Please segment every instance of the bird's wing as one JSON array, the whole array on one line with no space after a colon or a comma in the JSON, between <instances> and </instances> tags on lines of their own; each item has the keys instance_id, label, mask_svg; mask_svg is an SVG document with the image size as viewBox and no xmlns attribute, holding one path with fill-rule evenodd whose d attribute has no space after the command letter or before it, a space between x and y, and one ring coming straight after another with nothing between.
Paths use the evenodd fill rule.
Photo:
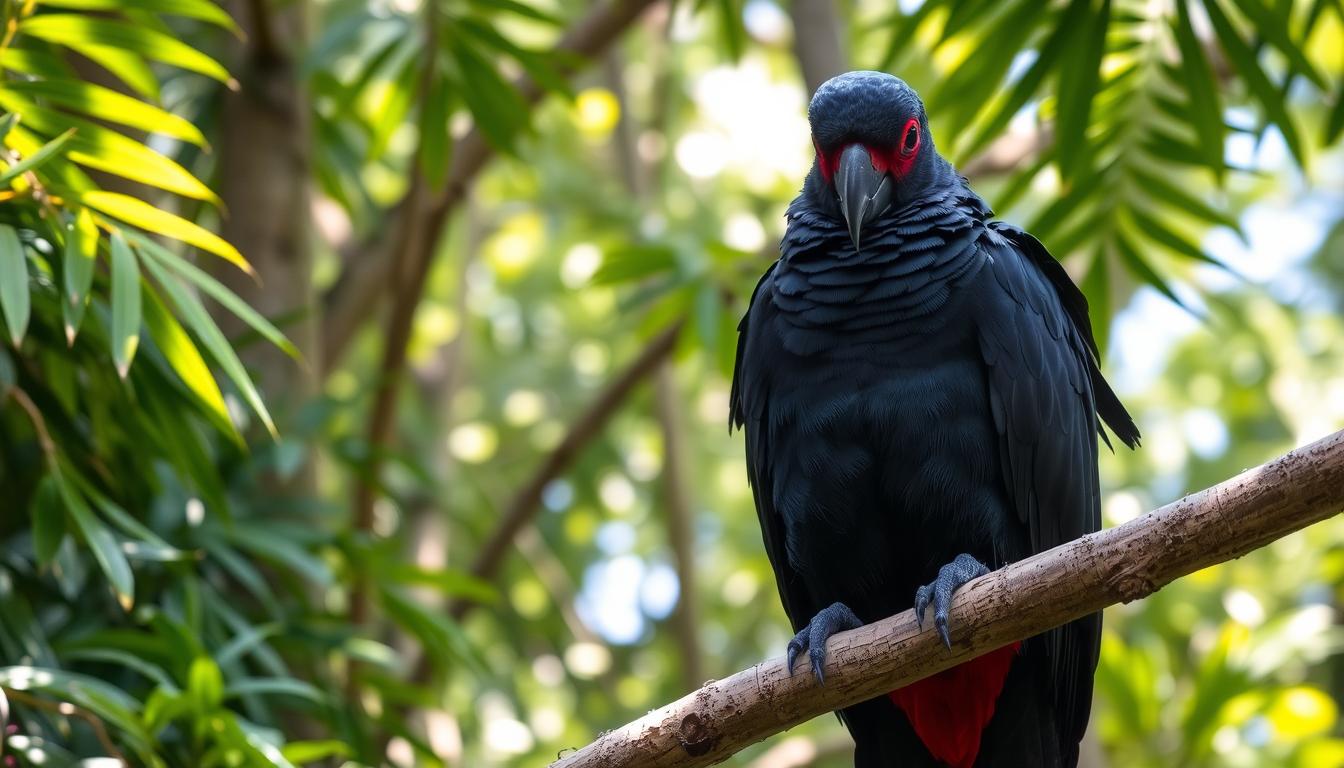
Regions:
<instances>
[{"instance_id":1,"label":"bird's wing","mask_svg":"<svg viewBox=\"0 0 1344 768\"><path fill-rule=\"evenodd\" d=\"M809 622L814 611L809 610L808 599L797 574L789 563L783 518L774 505L774 479L772 471L768 388L765 377L770 369L769 360L772 348L762 331L768 315L774 311L768 298L775 266L773 263L758 283L753 293L750 306L739 325L738 343L730 399L730 426L742 427L746 438L746 467L757 510L765 548L774 572L783 607L796 632Z\"/></svg>"},{"instance_id":2,"label":"bird's wing","mask_svg":"<svg viewBox=\"0 0 1344 768\"><path fill-rule=\"evenodd\" d=\"M1040 243L1022 230L996 223L982 242L991 261L979 300L977 330L988 377L991 410L999 438L1001 467L1009 499L1028 531L1033 554L1100 529L1100 501L1097 471L1098 412L1122 442L1133 447L1139 438L1136 427L1100 373L1084 296ZM1076 744L1086 727L1091 698L1092 679L1100 644L1100 613L1046 633L1043 644L1050 658L1060 728L1066 744Z\"/></svg>"}]
</instances>

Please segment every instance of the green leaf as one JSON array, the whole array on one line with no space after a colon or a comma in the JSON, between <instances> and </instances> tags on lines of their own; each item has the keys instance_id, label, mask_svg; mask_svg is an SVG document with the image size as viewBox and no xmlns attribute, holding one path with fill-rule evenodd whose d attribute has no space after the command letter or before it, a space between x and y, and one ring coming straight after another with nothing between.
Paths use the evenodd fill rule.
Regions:
<instances>
[{"instance_id":1,"label":"green leaf","mask_svg":"<svg viewBox=\"0 0 1344 768\"><path fill-rule=\"evenodd\" d=\"M150 204L128 195L103 191L90 191L80 194L80 202L90 207L147 231L184 242L221 257L242 269L250 275L254 275L252 268L235 247L213 233L190 221L161 210Z\"/></svg>"},{"instance_id":2,"label":"green leaf","mask_svg":"<svg viewBox=\"0 0 1344 768\"><path fill-rule=\"evenodd\" d=\"M12 112L0 118L0 144L7 137L10 131L19 121L19 113ZM4 60L0 58L0 64L3 64Z\"/></svg>"},{"instance_id":3,"label":"green leaf","mask_svg":"<svg viewBox=\"0 0 1344 768\"><path fill-rule=\"evenodd\" d=\"M499 599L498 591L494 585L463 571L445 568L441 569L432 569L406 563L396 563L387 570L388 577L404 585L430 587L449 597L459 597L482 603L490 603Z\"/></svg>"},{"instance_id":4,"label":"green leaf","mask_svg":"<svg viewBox=\"0 0 1344 768\"><path fill-rule=\"evenodd\" d=\"M179 164L131 138L87 120L38 107L26 98L8 90L0 90L0 106L24 115L25 125L43 133L54 134L72 128L76 129L75 135L70 139L66 154L70 161L182 195L219 204L218 196Z\"/></svg>"},{"instance_id":5,"label":"green leaf","mask_svg":"<svg viewBox=\"0 0 1344 768\"><path fill-rule=\"evenodd\" d=\"M268 623L268 624L249 626L246 631L236 637L217 651L214 655L216 661L221 667L230 665L241 659L254 648L260 645L268 638L284 632L284 626L278 623Z\"/></svg>"},{"instance_id":6,"label":"green leaf","mask_svg":"<svg viewBox=\"0 0 1344 768\"><path fill-rule=\"evenodd\" d=\"M148 237L129 231L125 234L144 257L157 260L161 265L189 281L245 323L265 339L296 359L302 358L299 351L278 328L228 288L206 272Z\"/></svg>"},{"instance_id":7,"label":"green leaf","mask_svg":"<svg viewBox=\"0 0 1344 768\"><path fill-rule=\"evenodd\" d=\"M111 585L123 609L130 610L134 602L134 577L124 554L115 538L107 527L88 506L83 496L66 482L59 472L54 471L52 476L56 478L58 490L68 512L82 538L91 551L95 560Z\"/></svg>"},{"instance_id":8,"label":"green leaf","mask_svg":"<svg viewBox=\"0 0 1344 768\"><path fill-rule=\"evenodd\" d=\"M83 45L79 50L81 54L94 61L117 77L131 89L151 102L158 103L161 99L158 80L149 64L133 51L107 45L94 45Z\"/></svg>"},{"instance_id":9,"label":"green leaf","mask_svg":"<svg viewBox=\"0 0 1344 768\"><path fill-rule=\"evenodd\" d=\"M1205 0L1204 5L1208 17L1225 53L1239 72L1250 91L1264 108L1267 116L1280 130L1299 167L1305 169L1307 165L1306 148L1286 107L1285 96L1270 80L1258 63L1255 52L1240 36L1226 15L1218 0Z\"/></svg>"},{"instance_id":10,"label":"green leaf","mask_svg":"<svg viewBox=\"0 0 1344 768\"><path fill-rule=\"evenodd\" d=\"M1258 0L1234 0L1235 4L1248 19L1258 35L1281 52L1287 60L1292 70L1305 76L1323 92L1329 87L1325 78L1310 61L1304 52L1304 44L1294 41L1289 32L1286 17L1273 12Z\"/></svg>"},{"instance_id":11,"label":"green leaf","mask_svg":"<svg viewBox=\"0 0 1344 768\"><path fill-rule=\"evenodd\" d=\"M1107 349L1112 317L1110 267L1103 248L1099 243L1088 269L1080 283L1080 288L1084 294L1090 309L1090 315L1096 319L1093 329L1095 342L1103 360Z\"/></svg>"},{"instance_id":12,"label":"green leaf","mask_svg":"<svg viewBox=\"0 0 1344 768\"><path fill-rule=\"evenodd\" d=\"M197 127L185 119L153 105L102 86L77 80L43 80L7 83L5 88L39 97L76 111L91 115L99 119L182 140L200 147L207 146L206 139Z\"/></svg>"},{"instance_id":13,"label":"green leaf","mask_svg":"<svg viewBox=\"0 0 1344 768\"><path fill-rule=\"evenodd\" d=\"M144 287L144 300L145 322L153 341L178 377L213 415L213 421L235 439L241 439L230 419L224 399L216 381L200 352L182 327L167 309L151 286L146 283Z\"/></svg>"},{"instance_id":14,"label":"green leaf","mask_svg":"<svg viewBox=\"0 0 1344 768\"><path fill-rule=\"evenodd\" d=\"M87 209L78 208L70 222L66 224L63 264L64 299L61 303L68 345L73 345L85 311L94 273L99 235L93 216Z\"/></svg>"},{"instance_id":15,"label":"green leaf","mask_svg":"<svg viewBox=\"0 0 1344 768\"><path fill-rule=\"evenodd\" d=\"M984 123L973 139L961 152L961 156L969 158L987 146L1002 133L1014 117L1036 93L1047 74L1054 66L1078 21L1086 13L1086 4L1072 3L1039 50L1036 59L1023 75L1017 80L1008 96L1002 101L993 117Z\"/></svg>"},{"instance_id":16,"label":"green leaf","mask_svg":"<svg viewBox=\"0 0 1344 768\"><path fill-rule=\"evenodd\" d=\"M139 334L142 311L139 270L135 256L119 230L114 230L110 239L111 266L111 316L110 339L114 361L121 377L126 377L139 345Z\"/></svg>"},{"instance_id":17,"label":"green leaf","mask_svg":"<svg viewBox=\"0 0 1344 768\"><path fill-rule=\"evenodd\" d=\"M1176 254L1199 261L1222 267L1222 263L1207 254L1201 247L1184 236L1179 234L1157 219L1138 209L1131 209L1130 213L1139 230L1146 236L1155 242L1166 247Z\"/></svg>"},{"instance_id":18,"label":"green leaf","mask_svg":"<svg viewBox=\"0 0 1344 768\"><path fill-rule=\"evenodd\" d=\"M164 267L152 259L146 259L143 264L175 306L187 326L195 332L198 338L220 366L238 388L244 399L257 414L273 438L278 436L273 421L255 385L251 380L237 355L202 304L180 281L178 277L169 273Z\"/></svg>"},{"instance_id":19,"label":"green leaf","mask_svg":"<svg viewBox=\"0 0 1344 768\"><path fill-rule=\"evenodd\" d=\"M421 62L412 57L407 59L390 84L374 119L366 157L369 162L380 159L386 151L396 129L401 126L417 93L421 70Z\"/></svg>"},{"instance_id":20,"label":"green leaf","mask_svg":"<svg viewBox=\"0 0 1344 768\"><path fill-rule=\"evenodd\" d=\"M1334 102L1327 119L1323 139L1323 145L1332 145L1344 130L1344 82L1342 82L1336 93Z\"/></svg>"},{"instance_id":21,"label":"green leaf","mask_svg":"<svg viewBox=\"0 0 1344 768\"><path fill-rule=\"evenodd\" d=\"M677 267L676 251L671 247L663 244L635 244L631 243L607 250L603 255L602 263L593 275L590 282L595 285L608 285L639 280Z\"/></svg>"},{"instance_id":22,"label":"green leaf","mask_svg":"<svg viewBox=\"0 0 1344 768\"><path fill-rule=\"evenodd\" d=\"M1122 262L1138 280L1154 288L1180 307L1188 309L1186 305L1155 269L1145 260L1124 233L1117 233L1113 239L1115 250L1119 255Z\"/></svg>"},{"instance_id":23,"label":"green leaf","mask_svg":"<svg viewBox=\"0 0 1344 768\"><path fill-rule=\"evenodd\" d=\"M0 306L14 346L18 347L22 342L30 317L30 305L29 280L25 250L16 230L8 224L0 224Z\"/></svg>"},{"instance_id":24,"label":"green leaf","mask_svg":"<svg viewBox=\"0 0 1344 768\"><path fill-rule=\"evenodd\" d=\"M300 764L310 763L325 760L329 758L344 758L349 756L351 750L344 742L335 740L315 740L311 741L290 741L281 748L286 759L293 763Z\"/></svg>"},{"instance_id":25,"label":"green leaf","mask_svg":"<svg viewBox=\"0 0 1344 768\"><path fill-rule=\"evenodd\" d=\"M41 0L40 4L44 6L78 10L97 10L118 12L129 9L139 10L194 19L211 23L237 33L240 31L233 19L218 5L208 0Z\"/></svg>"},{"instance_id":26,"label":"green leaf","mask_svg":"<svg viewBox=\"0 0 1344 768\"><path fill-rule=\"evenodd\" d=\"M563 20L554 15L517 0L469 0L469 4L493 11L499 11L519 15L529 19L553 26L559 26L563 24Z\"/></svg>"},{"instance_id":27,"label":"green leaf","mask_svg":"<svg viewBox=\"0 0 1344 768\"><path fill-rule=\"evenodd\" d=\"M1068 65L1061 68L1058 81L1056 133L1059 137L1057 161L1062 176L1067 180L1073 179L1085 171L1088 142L1086 138L1091 108L1099 86L1101 61L1105 51L1106 33L1110 15L1110 0L1102 0L1100 8L1094 11L1081 32L1073 36L1070 49L1067 53ZM1075 3L1086 3L1090 8L1092 0L1074 0Z\"/></svg>"},{"instance_id":28,"label":"green leaf","mask_svg":"<svg viewBox=\"0 0 1344 768\"><path fill-rule=\"evenodd\" d=\"M421 107L419 117L419 158L420 168L430 188L436 190L441 188L446 178L450 159L449 90L442 73L435 67L425 100Z\"/></svg>"},{"instance_id":29,"label":"green leaf","mask_svg":"<svg viewBox=\"0 0 1344 768\"><path fill-rule=\"evenodd\" d=\"M450 49L460 71L460 77L456 79L463 99L471 112L475 122L488 142L496 149L506 154L512 154L517 136L526 126L528 110L518 93L499 73L493 64L470 45L455 45Z\"/></svg>"},{"instance_id":30,"label":"green leaf","mask_svg":"<svg viewBox=\"0 0 1344 768\"><path fill-rule=\"evenodd\" d=\"M189 667L187 690L199 712L205 713L215 711L223 701L224 689L222 674L216 663L208 657L201 656L194 659Z\"/></svg>"},{"instance_id":31,"label":"green leaf","mask_svg":"<svg viewBox=\"0 0 1344 768\"><path fill-rule=\"evenodd\" d=\"M39 150L0 172L0 185L6 185L13 179L24 173L34 169L55 156L62 150L74 133L74 129L71 129L43 145Z\"/></svg>"},{"instance_id":32,"label":"green leaf","mask_svg":"<svg viewBox=\"0 0 1344 768\"><path fill-rule=\"evenodd\" d=\"M1223 114L1219 96L1219 87L1203 49L1193 30L1185 0L1176 0L1177 15L1172 25L1181 55L1180 73L1184 81L1188 102L1188 118L1194 129L1204 161L1212 168L1221 182L1224 172L1224 133Z\"/></svg>"},{"instance_id":33,"label":"green leaf","mask_svg":"<svg viewBox=\"0 0 1344 768\"><path fill-rule=\"evenodd\" d=\"M20 23L20 33L68 47L83 53L88 46L109 46L134 52L147 58L201 74L228 84L231 80L226 70L215 60L173 37L143 26L115 20L74 14L43 14L30 17Z\"/></svg>"},{"instance_id":34,"label":"green leaf","mask_svg":"<svg viewBox=\"0 0 1344 768\"><path fill-rule=\"evenodd\" d=\"M55 475L49 473L44 475L35 492L30 510L34 551L38 564L49 565L66 536L66 517Z\"/></svg>"},{"instance_id":35,"label":"green leaf","mask_svg":"<svg viewBox=\"0 0 1344 768\"><path fill-rule=\"evenodd\" d=\"M474 648L457 623L441 611L430 611L400 590L385 587L380 590L382 606L389 618L420 639L437 663L442 663L449 657L454 657L479 676L484 676L485 668L476 655Z\"/></svg>"},{"instance_id":36,"label":"green leaf","mask_svg":"<svg viewBox=\"0 0 1344 768\"><path fill-rule=\"evenodd\" d=\"M1139 182L1143 193L1168 204L1175 210L1195 217L1215 226L1225 226L1241 235L1240 223L1230 214L1214 208L1188 191L1170 182L1163 175L1143 170L1132 164L1127 167L1127 171Z\"/></svg>"},{"instance_id":37,"label":"green leaf","mask_svg":"<svg viewBox=\"0 0 1344 768\"><path fill-rule=\"evenodd\" d=\"M323 692L311 684L299 679L274 677L276 678L243 678L231 682L226 689L224 695L225 700L251 695L285 695L306 699L317 704L326 704L326 697Z\"/></svg>"}]
</instances>

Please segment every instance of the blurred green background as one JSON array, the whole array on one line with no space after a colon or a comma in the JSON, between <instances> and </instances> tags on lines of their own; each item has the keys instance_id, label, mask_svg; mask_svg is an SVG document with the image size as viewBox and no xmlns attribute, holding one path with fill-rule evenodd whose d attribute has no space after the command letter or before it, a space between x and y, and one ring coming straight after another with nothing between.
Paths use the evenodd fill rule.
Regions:
<instances>
[{"instance_id":1,"label":"blurred green background","mask_svg":"<svg viewBox=\"0 0 1344 768\"><path fill-rule=\"evenodd\" d=\"M903 0L687 1L358 0L2 0L0 133L0 718L3 766L128 765L539 765L699 686L781 652L788 637L746 482L741 437L725 429L735 328L812 159L805 113L810 90L839 70L877 67L903 76L925 96L935 140L1000 215L1041 237L1088 294L1107 372L1144 432L1142 450L1103 456L1104 521L1112 526L1344 426L1344 7L1336 0ZM1344 766L1344 520L1336 518L1109 612L1084 766ZM851 743L829 716L742 752L732 766L846 766Z\"/></svg>"}]
</instances>

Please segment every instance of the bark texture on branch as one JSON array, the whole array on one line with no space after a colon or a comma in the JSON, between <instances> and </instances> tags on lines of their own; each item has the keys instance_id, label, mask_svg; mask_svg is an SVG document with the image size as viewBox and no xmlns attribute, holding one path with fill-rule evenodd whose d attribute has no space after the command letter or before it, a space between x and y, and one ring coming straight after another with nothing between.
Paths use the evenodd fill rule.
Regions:
<instances>
[{"instance_id":1,"label":"bark texture on branch","mask_svg":"<svg viewBox=\"0 0 1344 768\"><path fill-rule=\"evenodd\" d=\"M1344 430L1121 525L1088 535L976 579L957 592L951 612L953 650L943 648L932 625L920 631L911 610L832 638L829 642L823 687L805 669L791 676L778 657L706 686L629 724L603 734L595 742L554 762L553 768L690 767L717 764L744 747L814 717L888 692L1014 641L1024 639L1110 605L1144 598L1182 575L1241 556L1287 534L1337 514L1344 506L1344 435Z\"/></svg>"}]
</instances>

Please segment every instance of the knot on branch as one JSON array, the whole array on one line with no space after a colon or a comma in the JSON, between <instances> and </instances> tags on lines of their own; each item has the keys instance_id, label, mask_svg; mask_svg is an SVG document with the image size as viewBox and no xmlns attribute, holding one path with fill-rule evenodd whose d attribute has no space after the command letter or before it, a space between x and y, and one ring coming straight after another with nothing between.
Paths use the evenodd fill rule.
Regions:
<instances>
[{"instance_id":1,"label":"knot on branch","mask_svg":"<svg viewBox=\"0 0 1344 768\"><path fill-rule=\"evenodd\" d=\"M697 712L691 712L682 719L677 734L677 739L687 754L694 757L706 754L717 744L719 737L710 726L706 718L702 718Z\"/></svg>"}]
</instances>

